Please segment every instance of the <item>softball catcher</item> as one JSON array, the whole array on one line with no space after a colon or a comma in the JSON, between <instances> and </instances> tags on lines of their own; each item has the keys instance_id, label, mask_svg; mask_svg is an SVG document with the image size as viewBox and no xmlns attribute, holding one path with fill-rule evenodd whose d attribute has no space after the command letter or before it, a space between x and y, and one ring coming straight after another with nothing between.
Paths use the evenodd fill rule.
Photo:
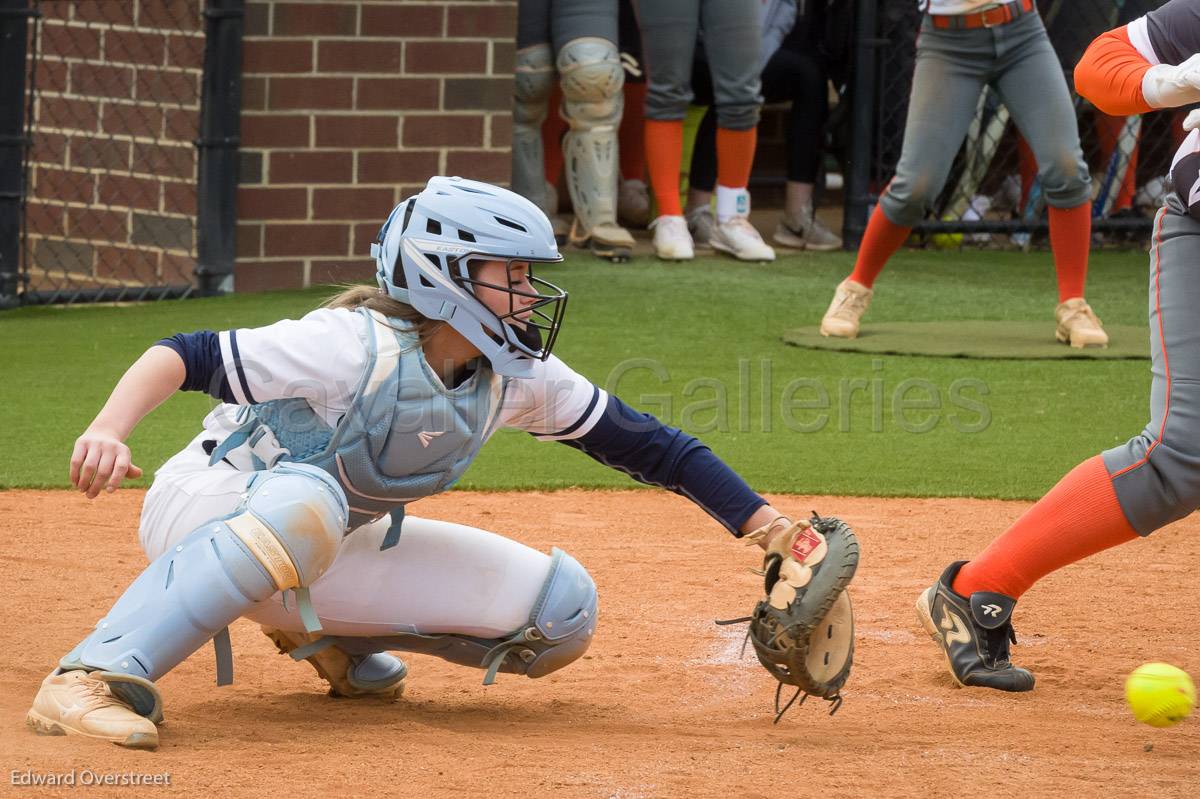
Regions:
<instances>
[{"instance_id":1,"label":"softball catcher","mask_svg":"<svg viewBox=\"0 0 1200 799\"><path fill-rule=\"evenodd\" d=\"M1155 219L1149 261L1149 318L1152 371L1150 420L1138 435L1079 464L975 559L950 564L936 583L920 595L916 604L919 620L941 650L951 674L960 685L1026 692L1035 686L1034 674L1011 663L1009 644L1015 640L1011 620L1018 599L1043 576L1104 550L1140 538L1200 508L1200 446L1195 423L1200 405L1200 341L1196 311L1200 301L1200 143L1200 112L1193 111L1183 122L1189 132L1174 157L1171 174L1172 189ZM1106 114L1121 116L1200 103L1200 0L1175 0L1094 40L1075 69L1076 90Z\"/></svg>"},{"instance_id":2,"label":"softball catcher","mask_svg":"<svg viewBox=\"0 0 1200 799\"><path fill-rule=\"evenodd\" d=\"M634 242L631 235L617 223L618 152L617 131L622 117L624 70L618 50L618 5L616 0L519 0L514 92L512 188L551 216L556 212L544 175L544 146L542 128L555 78L559 80L563 98L560 114L570 126L562 141L566 181L576 219L570 235L572 243L589 247L595 255L619 262L630 258Z\"/></svg>"},{"instance_id":3,"label":"softball catcher","mask_svg":"<svg viewBox=\"0 0 1200 799\"><path fill-rule=\"evenodd\" d=\"M405 516L405 504L451 488L496 429L522 429L542 441L559 441L637 479L687 496L731 532L763 546L772 620L764 637L781 678L835 699L851 667L853 622L845 592L857 562L857 545L848 529L792 521L771 506L696 438L635 410L585 379L552 354L568 296L532 270L561 260L547 216L515 192L460 178L434 177L423 191L394 208L373 246L379 287L352 288L318 311L261 328L180 334L156 343L128 370L71 455L71 481L91 498L140 473L123 441L144 416L178 389L205 391L224 402L205 418L202 432L158 471L143 508L139 537L151 563L42 684L26 720L39 733L84 735L136 748L156 747L163 703L155 681L212 639L219 684L233 679L227 626L242 615L258 621L282 650L311 662L336 695L396 695L407 675L406 665L387 651L418 651L481 670L487 685L501 672L540 677L579 659L592 642L599 607L595 585L583 565L558 548L548 556L499 535L455 524ZM807 666L805 653L832 642L826 665Z\"/></svg>"},{"instance_id":4,"label":"softball catcher","mask_svg":"<svg viewBox=\"0 0 1200 799\"><path fill-rule=\"evenodd\" d=\"M925 13L917 43L917 58L899 163L869 220L851 275L839 284L820 326L821 335L855 338L872 297L874 280L938 197L974 116L979 97L986 85L995 90L1036 157L1040 184L1047 206L1059 301L1055 309L1056 339L1073 347L1107 346L1108 337L1084 296L1091 231L1091 180L1082 154L1073 104L1062 71L1033 0L998 3L988 0L917 0Z\"/></svg>"}]
</instances>

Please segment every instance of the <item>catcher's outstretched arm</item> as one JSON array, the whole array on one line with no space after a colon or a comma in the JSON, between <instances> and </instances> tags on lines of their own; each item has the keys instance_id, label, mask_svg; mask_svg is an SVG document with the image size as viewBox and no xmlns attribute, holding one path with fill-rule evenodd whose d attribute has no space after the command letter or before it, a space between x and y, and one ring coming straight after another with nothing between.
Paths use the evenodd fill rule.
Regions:
<instances>
[{"instance_id":1,"label":"catcher's outstretched arm","mask_svg":"<svg viewBox=\"0 0 1200 799\"><path fill-rule=\"evenodd\" d=\"M737 537L754 528L749 525L761 509L769 507L767 501L751 489L744 480L698 439L676 428L665 425L653 416L633 409L617 397L608 394L606 407L602 416L585 435L559 442L580 450L605 465L623 472L644 483L665 488L691 499Z\"/></svg>"}]
</instances>

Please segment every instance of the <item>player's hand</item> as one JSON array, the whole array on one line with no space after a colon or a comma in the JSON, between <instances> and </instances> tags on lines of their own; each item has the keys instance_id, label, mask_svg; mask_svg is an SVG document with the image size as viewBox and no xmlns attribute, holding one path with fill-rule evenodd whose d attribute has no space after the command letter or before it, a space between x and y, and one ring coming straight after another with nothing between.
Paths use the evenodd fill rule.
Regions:
<instances>
[{"instance_id":1,"label":"player's hand","mask_svg":"<svg viewBox=\"0 0 1200 799\"><path fill-rule=\"evenodd\" d=\"M72 484L90 499L95 498L102 491L111 492L117 489L125 477L136 478L142 476L142 470L131 462L131 451L118 436L104 431L90 429L77 439L70 461L70 479Z\"/></svg>"}]
</instances>

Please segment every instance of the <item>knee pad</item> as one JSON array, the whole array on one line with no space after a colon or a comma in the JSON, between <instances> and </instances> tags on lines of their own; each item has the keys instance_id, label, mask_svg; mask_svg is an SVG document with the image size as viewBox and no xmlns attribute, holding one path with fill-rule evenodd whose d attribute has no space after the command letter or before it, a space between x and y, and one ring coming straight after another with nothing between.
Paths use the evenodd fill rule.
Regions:
<instances>
[{"instance_id":1,"label":"knee pad","mask_svg":"<svg viewBox=\"0 0 1200 799\"><path fill-rule=\"evenodd\" d=\"M302 617L311 630L320 626L307 598L307 588L333 561L348 518L348 507L340 486L323 471L312 466L288 464L254 476L236 513L204 524L153 561L117 601L93 632L60 662L63 668L88 668L156 680L212 638L217 646L218 683L232 681L232 660L226 627L255 604L282 590L296 589Z\"/></svg>"},{"instance_id":2,"label":"knee pad","mask_svg":"<svg viewBox=\"0 0 1200 799\"><path fill-rule=\"evenodd\" d=\"M410 633L378 638L335 638L335 642L344 651L356 654L367 654L391 649L432 655L462 665L486 670L484 685L493 684L497 672L518 673L533 678L544 676L563 667L582 656L590 645L594 634L598 608L596 588L590 574L573 558L555 547L548 576L530 612L528 625L501 639L486 639L454 634L428 634Z\"/></svg>"},{"instance_id":3,"label":"knee pad","mask_svg":"<svg viewBox=\"0 0 1200 799\"><path fill-rule=\"evenodd\" d=\"M343 491L336 481L322 469L304 464L285 464L255 476L249 485L241 509L224 522L258 560L275 582L278 590L307 586L317 579L332 563L348 522L348 504Z\"/></svg>"},{"instance_id":4,"label":"knee pad","mask_svg":"<svg viewBox=\"0 0 1200 799\"><path fill-rule=\"evenodd\" d=\"M532 678L544 676L581 657L590 645L594 635L598 606L598 596L594 582L585 569L573 558L555 547L552 553L552 562L549 574L530 615L530 625L521 635L522 639L539 645L521 652L522 642L517 643L519 657L526 665L525 674Z\"/></svg>"},{"instance_id":5,"label":"knee pad","mask_svg":"<svg viewBox=\"0 0 1200 799\"><path fill-rule=\"evenodd\" d=\"M515 56L514 89L514 125L530 124L539 126L547 113L546 105L553 87L554 75L554 65L550 44L539 44L518 51Z\"/></svg>"},{"instance_id":6,"label":"knee pad","mask_svg":"<svg viewBox=\"0 0 1200 799\"><path fill-rule=\"evenodd\" d=\"M558 53L557 65L563 96L563 115L573 130L590 131L599 128L616 128L620 121L623 108L623 96L624 72L616 45L600 37L584 37L567 42Z\"/></svg>"}]
</instances>

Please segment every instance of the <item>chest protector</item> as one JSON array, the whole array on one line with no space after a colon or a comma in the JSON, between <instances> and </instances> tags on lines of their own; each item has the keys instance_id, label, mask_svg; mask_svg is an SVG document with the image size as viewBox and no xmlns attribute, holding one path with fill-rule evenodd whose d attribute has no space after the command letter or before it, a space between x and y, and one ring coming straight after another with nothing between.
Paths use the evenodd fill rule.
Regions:
<instances>
[{"instance_id":1,"label":"chest protector","mask_svg":"<svg viewBox=\"0 0 1200 799\"><path fill-rule=\"evenodd\" d=\"M507 379L496 375L482 363L471 377L453 389L446 389L427 364L415 334L396 329L403 323L393 323L377 312L359 309L368 319L368 362L349 408L332 429L302 397L274 400L238 409L240 425L210 453L210 466L232 453L248 456L253 469L265 469L284 461L315 465L329 473L341 486L349 503L349 530L392 513L393 527L385 541L385 549L398 539L404 504L449 489L463 474L494 428Z\"/></svg>"}]
</instances>

